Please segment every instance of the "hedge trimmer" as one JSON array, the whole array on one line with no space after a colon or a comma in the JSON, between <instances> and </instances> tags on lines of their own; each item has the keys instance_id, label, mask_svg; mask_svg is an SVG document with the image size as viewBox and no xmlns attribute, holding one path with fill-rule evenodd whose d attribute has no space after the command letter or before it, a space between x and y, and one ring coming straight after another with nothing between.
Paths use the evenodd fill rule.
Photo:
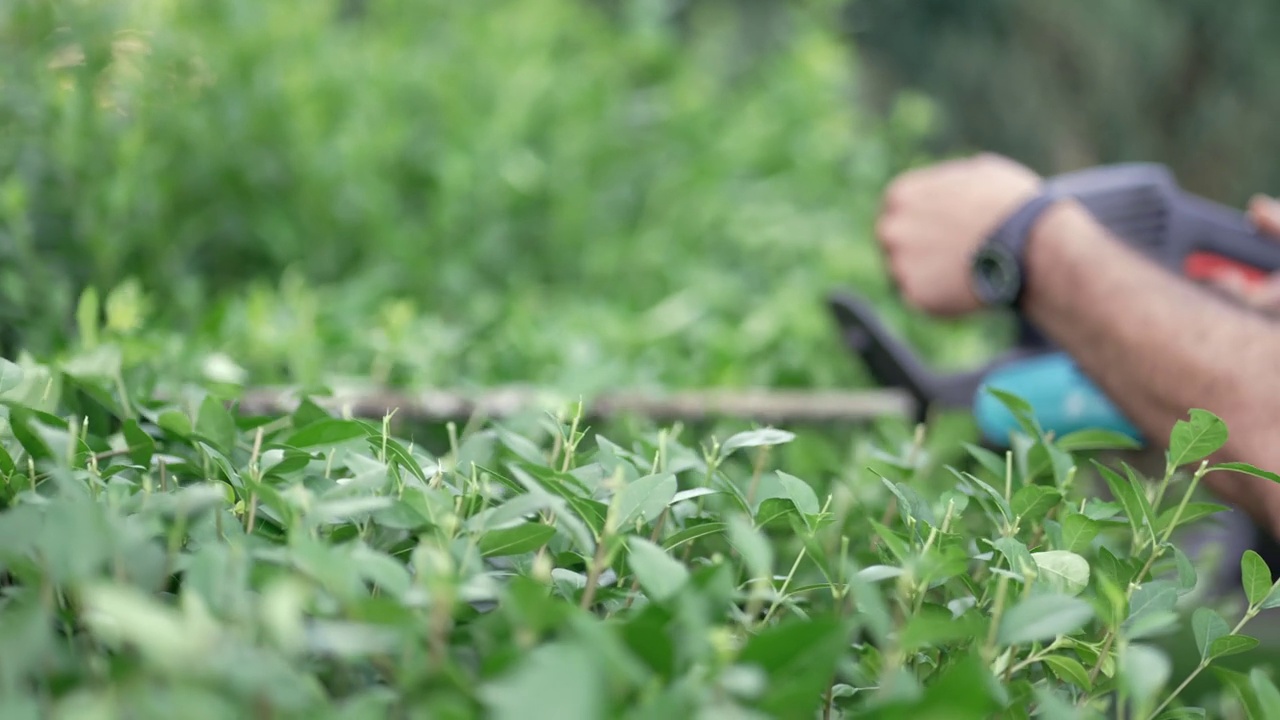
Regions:
<instances>
[{"instance_id":1,"label":"hedge trimmer","mask_svg":"<svg viewBox=\"0 0 1280 720\"><path fill-rule=\"evenodd\" d=\"M974 370L944 375L932 371L882 324L871 305L851 292L834 294L828 301L848 347L863 360L878 384L907 391L921 420L933 408L969 408L988 443L1004 446L1018 425L1014 414L986 388L995 388L1020 397L1032 406L1032 414L1043 430L1059 435L1087 428L1112 430L1142 442L1142 434L1076 364L1069 355L1053 345L1025 321L1020 322L1018 342L1012 349ZM1269 238L1256 229L1241 212L1182 191L1165 166L1147 163L1130 163L1091 168L1050 178L1047 183L1053 190L1075 198L1116 237L1170 271L1197 282L1215 281L1233 274L1246 283L1264 282L1272 271L1280 270L1280 238Z\"/></svg>"}]
</instances>

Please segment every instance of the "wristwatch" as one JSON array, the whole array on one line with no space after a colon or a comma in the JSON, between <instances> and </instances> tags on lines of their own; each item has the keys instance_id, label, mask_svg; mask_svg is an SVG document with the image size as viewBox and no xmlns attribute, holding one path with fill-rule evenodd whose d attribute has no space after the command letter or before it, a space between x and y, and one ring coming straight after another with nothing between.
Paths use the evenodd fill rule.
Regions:
<instances>
[{"instance_id":1,"label":"wristwatch","mask_svg":"<svg viewBox=\"0 0 1280 720\"><path fill-rule=\"evenodd\" d=\"M1036 221L1060 196L1045 190L1026 201L1005 219L973 256L971 267L971 281L976 295L985 305L1018 308L1024 293L1026 273L1024 250L1027 236Z\"/></svg>"}]
</instances>

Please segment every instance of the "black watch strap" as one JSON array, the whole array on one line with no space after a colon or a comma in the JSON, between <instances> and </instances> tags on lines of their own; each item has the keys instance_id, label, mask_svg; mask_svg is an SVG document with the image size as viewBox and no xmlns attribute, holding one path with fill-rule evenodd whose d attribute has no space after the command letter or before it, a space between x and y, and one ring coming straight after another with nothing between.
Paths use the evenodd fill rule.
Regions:
<instances>
[{"instance_id":1,"label":"black watch strap","mask_svg":"<svg viewBox=\"0 0 1280 720\"><path fill-rule=\"evenodd\" d=\"M1005 219L973 257L972 277L975 293L984 304L1018 308L1024 295L1026 277L1025 246L1030 229L1039 218L1060 197L1047 191L1043 191L1026 201Z\"/></svg>"}]
</instances>

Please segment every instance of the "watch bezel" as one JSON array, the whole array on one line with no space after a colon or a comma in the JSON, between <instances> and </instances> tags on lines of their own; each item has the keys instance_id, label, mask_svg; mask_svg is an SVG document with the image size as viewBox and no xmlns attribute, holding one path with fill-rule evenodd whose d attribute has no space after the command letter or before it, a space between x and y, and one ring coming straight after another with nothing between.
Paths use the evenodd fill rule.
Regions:
<instances>
[{"instance_id":1,"label":"watch bezel","mask_svg":"<svg viewBox=\"0 0 1280 720\"><path fill-rule=\"evenodd\" d=\"M1011 249L999 243L988 243L980 247L974 257L971 268L975 292L984 303L990 305L1011 305L1017 300L1022 284L1022 271L1017 257Z\"/></svg>"}]
</instances>

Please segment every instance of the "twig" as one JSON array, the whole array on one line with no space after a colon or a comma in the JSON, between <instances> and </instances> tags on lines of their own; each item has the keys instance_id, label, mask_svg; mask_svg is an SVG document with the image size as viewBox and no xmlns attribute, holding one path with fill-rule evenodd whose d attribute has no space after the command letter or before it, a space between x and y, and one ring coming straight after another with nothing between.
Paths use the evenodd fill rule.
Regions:
<instances>
[{"instance_id":1,"label":"twig","mask_svg":"<svg viewBox=\"0 0 1280 720\"><path fill-rule=\"evenodd\" d=\"M866 421L885 416L914 416L916 403L908 394L894 389L801 391L752 388L741 390L726 389L651 393L636 391L605 392L583 403L583 418L636 415L659 421L693 421L729 417L775 423L794 422ZM327 397L307 396L310 401L328 410L347 412L356 417L379 418L392 411L415 421L463 421L479 416L501 418L528 412L561 408L578 402L567 395L523 386L508 386L479 391L428 390L402 393L383 390L342 393ZM295 390L268 387L247 389L234 402L244 414L263 415L293 412L303 397Z\"/></svg>"}]
</instances>

